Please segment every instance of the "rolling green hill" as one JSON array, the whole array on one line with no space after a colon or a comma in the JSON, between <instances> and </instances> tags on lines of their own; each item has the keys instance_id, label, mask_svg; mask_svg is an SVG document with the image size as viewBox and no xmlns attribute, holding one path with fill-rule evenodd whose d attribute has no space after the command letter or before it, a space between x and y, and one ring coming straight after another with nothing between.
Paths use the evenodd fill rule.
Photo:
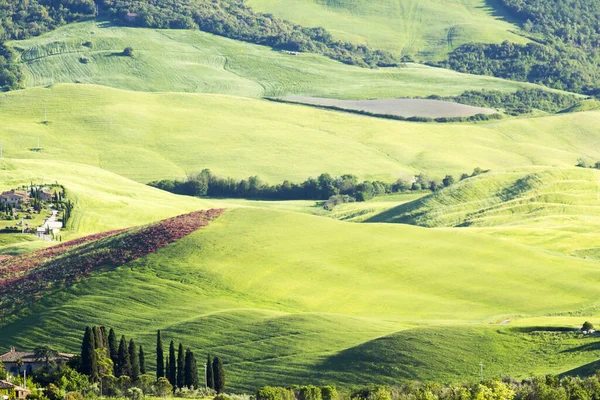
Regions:
<instances>
[{"instance_id":1,"label":"rolling green hill","mask_svg":"<svg viewBox=\"0 0 600 400\"><path fill-rule=\"evenodd\" d=\"M65 26L45 35L27 40L11 42L12 47L17 49L26 68L26 83L28 87L48 85L52 83L89 83L140 91L162 91L217 93L255 97L300 94L323 97L346 98L387 98L436 95L444 96L457 95L467 90L490 90L513 91L519 88L538 86L482 76L476 76L413 64L400 68L369 69L349 66L314 54L289 55L266 47L232 40L198 31L184 30L161 30L117 27L104 22L86 22ZM129 46L134 49L134 58L122 56L123 49Z\"/></svg>"},{"instance_id":2,"label":"rolling green hill","mask_svg":"<svg viewBox=\"0 0 600 400\"><path fill-rule=\"evenodd\" d=\"M389 383L404 378L456 380L477 378L472 360L493 360L503 354L507 356L489 372L524 376L532 371L559 372L594 361L596 339L583 340L576 335L528 334L497 326L493 329L488 324L524 316L546 316L551 313L593 313L597 304L597 263L557 256L482 235L389 224L353 224L290 212L242 208L229 210L211 224L151 254L123 266L105 268L66 289L43 296L40 301L3 320L0 331L3 342L26 347L44 341L76 352L82 329L87 324L105 324L125 333L152 349L156 329L163 329L167 338L183 341L197 349L225 357L231 390L252 390L261 385L321 382L344 384ZM453 352L447 364L437 362ZM505 254L511 254L511 263L505 263Z\"/></svg>"},{"instance_id":3,"label":"rolling green hill","mask_svg":"<svg viewBox=\"0 0 600 400\"><path fill-rule=\"evenodd\" d=\"M580 168L557 168L531 167L489 173L465 180L439 192L384 211L370 218L369 222L385 222L406 223L429 227L467 227L471 231L486 233L545 249L583 257L597 257L600 253L597 245L600 213L599 185L600 171Z\"/></svg>"},{"instance_id":4,"label":"rolling green hill","mask_svg":"<svg viewBox=\"0 0 600 400\"><path fill-rule=\"evenodd\" d=\"M71 161L93 165L141 182L167 178L177 178L209 168L219 176L243 178L256 174L267 182L280 182L286 179L298 182L325 172L332 174L354 173L362 178L379 178L389 181L422 171L437 178L471 171L476 167L496 170L502 168L529 165L573 165L582 154L600 160L595 131L600 119L600 113L595 111L527 119L515 119L479 124L427 124L393 121L321 110L297 105L278 104L262 100L220 95L132 92L90 85L56 85L50 89L37 88L0 95L0 119L5 122L0 128L0 135L5 157L26 159ZM35 151L40 138L42 151Z\"/></svg>"},{"instance_id":5,"label":"rolling green hill","mask_svg":"<svg viewBox=\"0 0 600 400\"><path fill-rule=\"evenodd\" d=\"M446 0L410 1L387 0L372 2L361 0L303 0L299 1L279 0L251 0L247 3L254 9L261 12L272 13L283 18L308 26L323 26L338 38L357 43L362 43L392 51L397 54L407 54L423 59L435 59L443 56L461 44L472 42L482 42L497 43L507 40L514 42L526 42L518 34L519 28L507 21L503 12L496 1L469 0L459 2Z\"/></svg>"}]
</instances>

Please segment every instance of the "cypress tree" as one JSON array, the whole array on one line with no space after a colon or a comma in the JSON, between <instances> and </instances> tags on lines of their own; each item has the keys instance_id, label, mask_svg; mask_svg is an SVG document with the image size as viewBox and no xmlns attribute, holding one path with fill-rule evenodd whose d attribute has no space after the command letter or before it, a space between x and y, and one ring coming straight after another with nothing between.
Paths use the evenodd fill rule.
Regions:
<instances>
[{"instance_id":1,"label":"cypress tree","mask_svg":"<svg viewBox=\"0 0 600 400\"><path fill-rule=\"evenodd\" d=\"M97 364L97 360L94 345L94 338L92 329L88 326L85 331L82 343L80 371L82 373L89 376L92 381L94 381L98 378L97 373L98 369Z\"/></svg>"},{"instance_id":2,"label":"cypress tree","mask_svg":"<svg viewBox=\"0 0 600 400\"><path fill-rule=\"evenodd\" d=\"M213 363L210 354L209 354L207 359L206 370L206 385L208 388L215 389L214 380Z\"/></svg>"},{"instance_id":3,"label":"cypress tree","mask_svg":"<svg viewBox=\"0 0 600 400\"><path fill-rule=\"evenodd\" d=\"M188 349L186 352L185 356L184 377L184 386L190 388L190 389L194 387L193 376L193 356L192 352Z\"/></svg>"},{"instance_id":4,"label":"cypress tree","mask_svg":"<svg viewBox=\"0 0 600 400\"><path fill-rule=\"evenodd\" d=\"M115 331L111 328L109 332L108 339L108 348L110 357L113 362L114 368L114 375L117 376L118 366L118 344L116 336Z\"/></svg>"},{"instance_id":5,"label":"cypress tree","mask_svg":"<svg viewBox=\"0 0 600 400\"><path fill-rule=\"evenodd\" d=\"M184 386L184 377L185 355L183 346L180 342L178 349L177 366L177 387L181 390Z\"/></svg>"},{"instance_id":6,"label":"cypress tree","mask_svg":"<svg viewBox=\"0 0 600 400\"><path fill-rule=\"evenodd\" d=\"M162 331L158 330L157 335L157 368L156 372L157 380L160 378L165 376L164 353L162 341L161 332Z\"/></svg>"},{"instance_id":7,"label":"cypress tree","mask_svg":"<svg viewBox=\"0 0 600 400\"><path fill-rule=\"evenodd\" d=\"M192 386L194 389L198 389L199 385L198 378L198 374L197 363L195 355L191 351L192 359Z\"/></svg>"},{"instance_id":8,"label":"cypress tree","mask_svg":"<svg viewBox=\"0 0 600 400\"><path fill-rule=\"evenodd\" d=\"M120 342L118 352L118 377L123 376L131 376L131 363L129 355L129 352L125 336L122 336Z\"/></svg>"},{"instance_id":9,"label":"cypress tree","mask_svg":"<svg viewBox=\"0 0 600 400\"><path fill-rule=\"evenodd\" d=\"M106 327L101 325L99 335L101 339L101 344L100 348L104 349L108 349L108 345L107 341L108 337Z\"/></svg>"},{"instance_id":10,"label":"cypress tree","mask_svg":"<svg viewBox=\"0 0 600 400\"><path fill-rule=\"evenodd\" d=\"M175 388L177 385L177 363L175 349L175 345L173 340L172 339L170 343L169 354L169 362L168 375L167 377L169 381L173 386Z\"/></svg>"},{"instance_id":11,"label":"cypress tree","mask_svg":"<svg viewBox=\"0 0 600 400\"><path fill-rule=\"evenodd\" d=\"M139 349L139 358L138 356L140 370L140 374L146 374L145 357L144 350L143 352L143 348L140 344Z\"/></svg>"},{"instance_id":12,"label":"cypress tree","mask_svg":"<svg viewBox=\"0 0 600 400\"><path fill-rule=\"evenodd\" d=\"M223 393L225 386L225 378L223 366L222 361L219 357L215 357L213 361L214 384L214 389L218 394Z\"/></svg>"},{"instance_id":13,"label":"cypress tree","mask_svg":"<svg viewBox=\"0 0 600 400\"><path fill-rule=\"evenodd\" d=\"M131 369L131 373L130 377L133 382L137 382L139 378L140 372L140 367L138 355L136 346L132 338L129 343L129 347L128 349L130 361Z\"/></svg>"},{"instance_id":14,"label":"cypress tree","mask_svg":"<svg viewBox=\"0 0 600 400\"><path fill-rule=\"evenodd\" d=\"M101 344L100 333L99 328L98 328L95 326L92 327L92 331L94 338L94 348L96 349L101 348Z\"/></svg>"},{"instance_id":15,"label":"cypress tree","mask_svg":"<svg viewBox=\"0 0 600 400\"><path fill-rule=\"evenodd\" d=\"M166 358L165 373L165 377L168 381L168 377L170 369L168 368L170 368L169 363L169 357Z\"/></svg>"}]
</instances>

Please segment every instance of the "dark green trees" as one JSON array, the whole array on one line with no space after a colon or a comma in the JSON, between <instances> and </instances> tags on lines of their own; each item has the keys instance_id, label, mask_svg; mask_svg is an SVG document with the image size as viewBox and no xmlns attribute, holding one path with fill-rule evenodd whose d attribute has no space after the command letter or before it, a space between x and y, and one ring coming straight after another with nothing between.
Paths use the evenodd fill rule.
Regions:
<instances>
[{"instance_id":1,"label":"dark green trees","mask_svg":"<svg viewBox=\"0 0 600 400\"><path fill-rule=\"evenodd\" d=\"M196 359L193 353L188 349L185 356L184 377L184 385L185 387L197 389L199 385L198 384L198 375Z\"/></svg>"},{"instance_id":2,"label":"dark green trees","mask_svg":"<svg viewBox=\"0 0 600 400\"><path fill-rule=\"evenodd\" d=\"M145 356L144 351L142 346L140 344L139 348L139 352L138 357L139 362L140 374L146 374Z\"/></svg>"},{"instance_id":3,"label":"dark green trees","mask_svg":"<svg viewBox=\"0 0 600 400\"><path fill-rule=\"evenodd\" d=\"M219 357L215 357L213 361L214 386L214 390L218 393L223 393L225 386L225 376L222 361Z\"/></svg>"},{"instance_id":4,"label":"dark green trees","mask_svg":"<svg viewBox=\"0 0 600 400\"><path fill-rule=\"evenodd\" d=\"M128 351L130 360L130 367L131 365L130 373L130 377L133 382L137 382L139 378L140 374L140 367L139 358L136 346L132 338L129 343Z\"/></svg>"},{"instance_id":5,"label":"dark green trees","mask_svg":"<svg viewBox=\"0 0 600 400\"><path fill-rule=\"evenodd\" d=\"M209 354L207 358L206 369L206 386L209 388L214 389L215 387L214 382L214 378L213 365L212 360L210 354Z\"/></svg>"},{"instance_id":6,"label":"dark green trees","mask_svg":"<svg viewBox=\"0 0 600 400\"><path fill-rule=\"evenodd\" d=\"M81 358L80 372L89 376L92 381L96 381L98 377L97 374L97 369L98 371L95 349L94 337L93 332L91 327L86 327L82 343Z\"/></svg>"},{"instance_id":7,"label":"dark green trees","mask_svg":"<svg viewBox=\"0 0 600 400\"><path fill-rule=\"evenodd\" d=\"M176 371L177 367L177 363L175 349L175 345L172 339L170 343L169 354L169 360L167 373L167 377L170 383L175 387L177 386L177 373Z\"/></svg>"},{"instance_id":8,"label":"dark green trees","mask_svg":"<svg viewBox=\"0 0 600 400\"><path fill-rule=\"evenodd\" d=\"M184 387L185 383L184 375L185 361L185 355L183 346L180 342L178 349L177 366L177 386L180 390Z\"/></svg>"},{"instance_id":9,"label":"dark green trees","mask_svg":"<svg viewBox=\"0 0 600 400\"><path fill-rule=\"evenodd\" d=\"M131 363L130 359L128 346L126 341L125 336L122 336L120 342L118 352L118 358L117 375L118 377L123 376L131 376Z\"/></svg>"},{"instance_id":10,"label":"dark green trees","mask_svg":"<svg viewBox=\"0 0 600 400\"><path fill-rule=\"evenodd\" d=\"M157 350L156 348L157 354L157 367L156 374L157 380L160 378L165 376L164 353L162 341L161 331L159 330L158 329L157 336Z\"/></svg>"},{"instance_id":11,"label":"dark green trees","mask_svg":"<svg viewBox=\"0 0 600 400\"><path fill-rule=\"evenodd\" d=\"M111 328L109 331L108 338L108 342L109 354L114 366L114 373L116 374L117 372L116 367L118 363L118 344L116 336L114 329Z\"/></svg>"}]
</instances>

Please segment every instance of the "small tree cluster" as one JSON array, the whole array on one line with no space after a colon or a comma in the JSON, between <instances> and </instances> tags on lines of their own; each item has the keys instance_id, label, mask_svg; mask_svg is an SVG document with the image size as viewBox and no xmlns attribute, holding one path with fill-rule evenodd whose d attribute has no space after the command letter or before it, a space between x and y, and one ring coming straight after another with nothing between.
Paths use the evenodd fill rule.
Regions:
<instances>
[{"instance_id":1,"label":"small tree cluster","mask_svg":"<svg viewBox=\"0 0 600 400\"><path fill-rule=\"evenodd\" d=\"M99 381L105 377L112 376L116 378L127 377L134 383L138 382L141 375L145 373L146 369L144 352L142 346L137 347L133 339L128 341L123 334L119 341L113 328L108 331L105 327L87 326L83 338L79 367L79 371L89 377L92 382Z\"/></svg>"},{"instance_id":2,"label":"small tree cluster","mask_svg":"<svg viewBox=\"0 0 600 400\"><path fill-rule=\"evenodd\" d=\"M158 329L157 336L157 344L156 349L157 359L157 363L156 377L158 382L164 379L168 382L173 392L177 389L185 389L183 388L195 389L199 388L198 372L197 367L197 362L194 353L189 349L184 349L183 344L179 343L176 351L175 341L171 340L167 359L165 360L162 333Z\"/></svg>"},{"instance_id":3,"label":"small tree cluster","mask_svg":"<svg viewBox=\"0 0 600 400\"><path fill-rule=\"evenodd\" d=\"M206 386L211 389L213 389L219 394L224 392L225 386L225 374L221 358L217 357L211 359L210 353L207 358L206 369Z\"/></svg>"}]
</instances>

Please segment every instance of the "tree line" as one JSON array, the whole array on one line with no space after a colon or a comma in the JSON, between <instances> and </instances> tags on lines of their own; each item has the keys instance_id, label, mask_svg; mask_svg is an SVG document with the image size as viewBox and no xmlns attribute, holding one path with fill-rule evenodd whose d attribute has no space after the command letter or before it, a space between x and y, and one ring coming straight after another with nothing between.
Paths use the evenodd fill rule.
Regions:
<instances>
[{"instance_id":1,"label":"tree line","mask_svg":"<svg viewBox=\"0 0 600 400\"><path fill-rule=\"evenodd\" d=\"M441 180L435 180L424 174L420 174L410 179L401 178L392 183L380 181L360 181L355 175L349 174L334 177L327 173L323 173L316 178L311 177L299 184L291 182L287 180L279 184L271 185L264 182L257 176L252 176L246 179L238 180L231 178L221 178L215 175L208 169L204 169L200 174L188 176L186 180L162 180L149 183L149 185L176 194L200 197L219 197L276 200L328 200L335 196L349 196L348 201L366 201L378 196L394 193L427 190L436 191L454 184L457 180L451 175L447 175ZM488 172L476 167L471 174L464 173L459 177L462 180Z\"/></svg>"},{"instance_id":2,"label":"tree line","mask_svg":"<svg viewBox=\"0 0 600 400\"><path fill-rule=\"evenodd\" d=\"M417 400L550 400L600 399L600 372L585 378L567 376L561 377L550 375L519 380L509 378L497 379L482 379L478 382L457 384L443 384L436 382L408 382L400 383L394 386L372 386L340 392L329 386L321 388L313 386L293 387L265 387L257 391L255 400Z\"/></svg>"},{"instance_id":3,"label":"tree line","mask_svg":"<svg viewBox=\"0 0 600 400\"><path fill-rule=\"evenodd\" d=\"M535 109L551 113L556 113L570 108L580 103L580 99L574 95L548 91L540 89L520 89L515 92L510 93L498 91L490 91L486 90L478 91L466 91L458 96L444 97L433 95L426 98L430 99L450 101L478 107L498 108L502 108L507 114L516 116L530 113Z\"/></svg>"}]
</instances>

